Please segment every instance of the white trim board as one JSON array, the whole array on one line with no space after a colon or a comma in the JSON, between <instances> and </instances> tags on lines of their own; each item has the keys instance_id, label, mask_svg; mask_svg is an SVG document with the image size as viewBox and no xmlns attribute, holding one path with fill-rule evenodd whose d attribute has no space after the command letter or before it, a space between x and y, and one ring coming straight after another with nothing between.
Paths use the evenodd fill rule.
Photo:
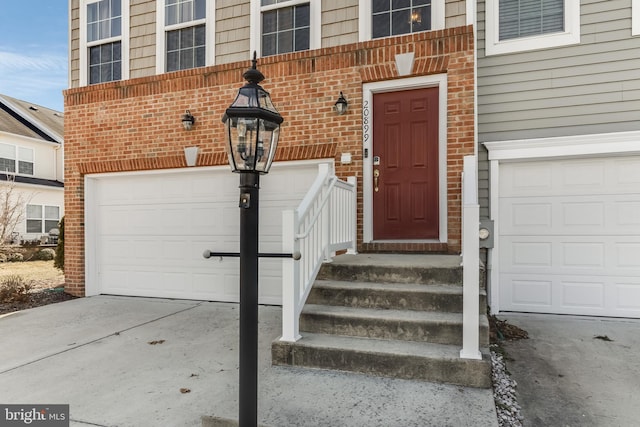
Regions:
<instances>
[{"instance_id":1,"label":"white trim board","mask_svg":"<svg viewBox=\"0 0 640 427\"><path fill-rule=\"evenodd\" d=\"M439 88L439 214L439 241L445 244L448 240L447 181L447 108L448 101L447 74L442 74L363 84L363 153L366 149L369 154L365 159L363 155L363 243L373 242L373 188L372 184L373 152L373 128L374 124L372 119L373 95L379 93L433 87Z\"/></svg>"}]
</instances>

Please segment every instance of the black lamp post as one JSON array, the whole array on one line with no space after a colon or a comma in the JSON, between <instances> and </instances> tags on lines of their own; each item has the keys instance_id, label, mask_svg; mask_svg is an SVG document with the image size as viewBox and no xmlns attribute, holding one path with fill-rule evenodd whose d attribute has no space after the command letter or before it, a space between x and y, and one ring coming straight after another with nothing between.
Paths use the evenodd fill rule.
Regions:
<instances>
[{"instance_id":1,"label":"black lamp post","mask_svg":"<svg viewBox=\"0 0 640 427\"><path fill-rule=\"evenodd\" d=\"M252 65L242 76L248 81L239 91L237 97L225 113L222 120L225 125L229 160L233 172L240 173L240 305L240 328L239 405L239 427L255 427L257 423L258 345L258 229L259 175L268 173L274 158L279 136L279 128L283 120L271 101L269 94L259 84L265 77L256 68L257 61L255 52Z\"/></svg>"}]
</instances>

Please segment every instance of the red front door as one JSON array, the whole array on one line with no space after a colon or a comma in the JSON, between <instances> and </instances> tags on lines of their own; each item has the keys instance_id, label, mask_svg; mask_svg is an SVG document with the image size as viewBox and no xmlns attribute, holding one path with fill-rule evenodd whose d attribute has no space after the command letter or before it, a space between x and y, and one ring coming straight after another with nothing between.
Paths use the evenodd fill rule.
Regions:
<instances>
[{"instance_id":1,"label":"red front door","mask_svg":"<svg viewBox=\"0 0 640 427\"><path fill-rule=\"evenodd\" d=\"M438 87L413 90L375 94L373 104L373 236L375 240L437 239L439 235L438 176Z\"/></svg>"}]
</instances>

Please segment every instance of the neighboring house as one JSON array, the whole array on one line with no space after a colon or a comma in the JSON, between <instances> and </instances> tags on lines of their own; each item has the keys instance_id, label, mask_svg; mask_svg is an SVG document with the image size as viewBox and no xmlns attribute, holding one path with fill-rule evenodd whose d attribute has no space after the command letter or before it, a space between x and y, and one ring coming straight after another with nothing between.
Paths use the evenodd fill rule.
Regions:
<instances>
[{"instance_id":1,"label":"neighboring house","mask_svg":"<svg viewBox=\"0 0 640 427\"><path fill-rule=\"evenodd\" d=\"M221 117L239 89L253 51L257 51L259 68L267 78L262 84L285 119L273 171L261 181L261 251L280 250L281 209L295 207L312 183L319 162L331 162L339 178L358 177L358 250L381 251L460 253L461 246L461 175L464 156L475 154L475 58L473 2L443 0L381 1L356 0L224 1L183 0L70 0L70 88L65 92L66 194L65 278L67 291L80 296L101 293L237 301L237 264L202 259L202 250L237 250L237 176L229 173ZM280 303L280 268L261 260L261 301ZM194 146L200 149L196 167L186 167L183 149ZM337 116L332 107L342 91L350 106L346 114ZM196 119L192 130L184 130L180 119L187 109ZM395 185L398 172L406 173L405 186Z\"/></svg>"},{"instance_id":2,"label":"neighboring house","mask_svg":"<svg viewBox=\"0 0 640 427\"><path fill-rule=\"evenodd\" d=\"M62 113L0 94L0 187L5 200L9 191L11 198L10 207L19 204L18 209L20 221L16 225L11 241L16 243L37 240L48 235L52 228L58 228L58 224L64 213L64 197L63 142L64 118Z\"/></svg>"},{"instance_id":3,"label":"neighboring house","mask_svg":"<svg viewBox=\"0 0 640 427\"><path fill-rule=\"evenodd\" d=\"M495 246L489 255L491 311L517 311L640 318L640 109L640 78L638 53L640 49L640 0L579 1L547 0L535 8L520 7L517 0L485 0L478 3L478 127L481 174L480 186L485 192L482 214L495 220Z\"/></svg>"}]
</instances>

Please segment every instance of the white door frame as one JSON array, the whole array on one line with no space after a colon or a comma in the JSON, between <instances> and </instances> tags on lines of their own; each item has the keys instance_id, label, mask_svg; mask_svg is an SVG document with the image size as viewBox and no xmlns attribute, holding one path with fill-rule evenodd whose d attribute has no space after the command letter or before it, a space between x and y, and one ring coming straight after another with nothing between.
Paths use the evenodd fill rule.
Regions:
<instances>
[{"instance_id":1,"label":"white door frame","mask_svg":"<svg viewBox=\"0 0 640 427\"><path fill-rule=\"evenodd\" d=\"M566 159L627 155L640 155L640 131L614 133L566 136L523 140L517 140L486 142L484 144L488 150L488 156L490 163L490 217L495 222L494 233L494 247L489 251L488 266L490 271L488 291L491 310L493 314L500 313L499 295L500 295L499 234L499 180L501 163L550 159Z\"/></svg>"},{"instance_id":2,"label":"white door frame","mask_svg":"<svg viewBox=\"0 0 640 427\"><path fill-rule=\"evenodd\" d=\"M433 87L439 87L439 140L438 144L439 190L439 237L438 242L443 243L448 242L447 219L447 134L447 74L433 75L363 84L363 107L362 114L363 136L363 153L369 153L363 159L363 243L373 243L373 190L372 179L373 157L373 95L379 93Z\"/></svg>"}]
</instances>

